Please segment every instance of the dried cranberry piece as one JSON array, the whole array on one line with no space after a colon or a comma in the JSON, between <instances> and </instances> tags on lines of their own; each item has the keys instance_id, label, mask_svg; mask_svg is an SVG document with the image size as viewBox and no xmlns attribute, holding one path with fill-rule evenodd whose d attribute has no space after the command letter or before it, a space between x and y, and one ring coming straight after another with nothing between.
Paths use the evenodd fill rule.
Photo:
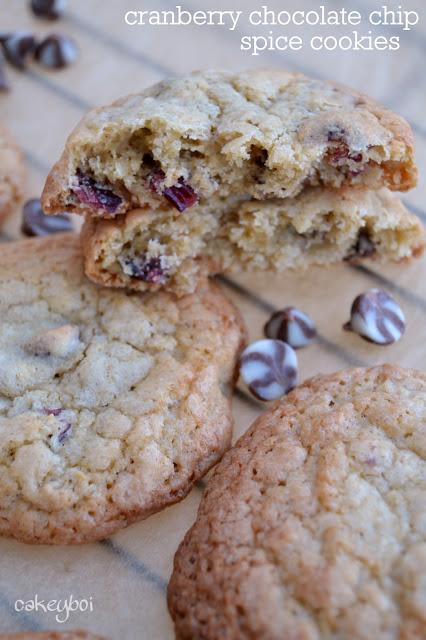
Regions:
<instances>
[{"instance_id":1,"label":"dried cranberry piece","mask_svg":"<svg viewBox=\"0 0 426 640\"><path fill-rule=\"evenodd\" d=\"M62 413L63 409L61 408L45 408L44 411L45 414L48 415L58 416Z\"/></svg>"},{"instance_id":2,"label":"dried cranberry piece","mask_svg":"<svg viewBox=\"0 0 426 640\"><path fill-rule=\"evenodd\" d=\"M160 193L180 212L182 212L196 204L198 200L198 196L192 187L184 181L183 177L179 178L178 183L169 187L163 188L163 184L165 177L163 170L158 170L151 175L149 183L150 190L155 193Z\"/></svg>"},{"instance_id":3,"label":"dried cranberry piece","mask_svg":"<svg viewBox=\"0 0 426 640\"><path fill-rule=\"evenodd\" d=\"M80 171L77 171L78 185L72 189L73 192L81 202L90 206L95 209L103 209L109 213L115 213L121 204L122 202L122 198L113 192L111 188L107 185L98 183L94 179Z\"/></svg>"},{"instance_id":4,"label":"dried cranberry piece","mask_svg":"<svg viewBox=\"0 0 426 640\"><path fill-rule=\"evenodd\" d=\"M120 261L123 268L129 270L131 276L148 283L157 284L164 283L168 277L168 270L162 266L162 258L158 257L147 259L145 255L143 255L138 258L131 259L127 258Z\"/></svg>"},{"instance_id":5,"label":"dried cranberry piece","mask_svg":"<svg viewBox=\"0 0 426 640\"><path fill-rule=\"evenodd\" d=\"M163 192L163 194L170 203L177 209L182 212L196 204L198 200L198 197L196 193L190 185L186 184L182 177L180 178L177 184L167 188Z\"/></svg>"},{"instance_id":6,"label":"dried cranberry piece","mask_svg":"<svg viewBox=\"0 0 426 640\"><path fill-rule=\"evenodd\" d=\"M149 186L150 190L154 193L163 194L163 185L165 178L165 174L161 169L152 173L150 177Z\"/></svg>"}]
</instances>

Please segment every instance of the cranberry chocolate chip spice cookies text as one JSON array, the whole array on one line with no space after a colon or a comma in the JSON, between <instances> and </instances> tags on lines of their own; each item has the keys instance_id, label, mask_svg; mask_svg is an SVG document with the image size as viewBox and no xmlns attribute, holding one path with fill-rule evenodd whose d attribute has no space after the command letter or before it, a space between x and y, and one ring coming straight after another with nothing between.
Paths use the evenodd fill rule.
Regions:
<instances>
[{"instance_id":1,"label":"cranberry chocolate chip spice cookies text","mask_svg":"<svg viewBox=\"0 0 426 640\"><path fill-rule=\"evenodd\" d=\"M245 336L239 314L214 283L200 281L195 294L179 298L164 292L143 295L97 287L85 278L79 238L71 233L2 245L0 268L0 534L30 543L79 543L100 539L185 497L195 481L219 460L230 444L232 425L231 400L236 364Z\"/></svg>"},{"instance_id":2,"label":"cranberry chocolate chip spice cookies text","mask_svg":"<svg viewBox=\"0 0 426 640\"><path fill-rule=\"evenodd\" d=\"M390 191L404 191L416 185L412 132L404 120L363 95L340 86L281 71L254 71L236 74L209 70L166 81L88 114L69 137L63 155L49 175L42 198L45 213L81 212L86 218L83 237L87 276L100 283L143 290L165 287L180 294L194 290L200 271L217 272L233 269L264 269L277 271L317 263L374 256L400 260L422 252L425 243L422 226Z\"/></svg>"},{"instance_id":3,"label":"cranberry chocolate chip spice cookies text","mask_svg":"<svg viewBox=\"0 0 426 640\"><path fill-rule=\"evenodd\" d=\"M368 369L352 369L308 380L261 416L218 465L204 493L196 522L178 549L168 593L169 604L178 640L326 640L424 640L426 624L424 593L426 557L426 374L387 365Z\"/></svg>"}]
</instances>

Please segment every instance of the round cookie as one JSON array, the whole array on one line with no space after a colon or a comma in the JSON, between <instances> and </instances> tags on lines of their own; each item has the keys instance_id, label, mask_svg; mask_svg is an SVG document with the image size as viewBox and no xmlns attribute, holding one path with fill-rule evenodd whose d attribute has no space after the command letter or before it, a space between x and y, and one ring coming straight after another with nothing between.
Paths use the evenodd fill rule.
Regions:
<instances>
[{"instance_id":1,"label":"round cookie","mask_svg":"<svg viewBox=\"0 0 426 640\"><path fill-rule=\"evenodd\" d=\"M216 285L203 280L195 294L178 299L167 293L140 295L96 287L84 277L79 237L72 233L4 245L0 258L0 534L31 543L79 543L104 538L127 524L141 519L184 497L197 479L216 463L230 443L232 420L230 404L236 361L245 336L240 315Z\"/></svg>"},{"instance_id":2,"label":"round cookie","mask_svg":"<svg viewBox=\"0 0 426 640\"><path fill-rule=\"evenodd\" d=\"M0 224L12 211L22 198L25 175L25 171L23 159L21 152L7 130L0 126Z\"/></svg>"},{"instance_id":3,"label":"round cookie","mask_svg":"<svg viewBox=\"0 0 426 640\"><path fill-rule=\"evenodd\" d=\"M68 631L60 632L56 631L46 632L27 632L7 634L0 634L0 640L106 640L100 636L91 634L91 633L81 630L77 630L75 631Z\"/></svg>"},{"instance_id":4,"label":"round cookie","mask_svg":"<svg viewBox=\"0 0 426 640\"><path fill-rule=\"evenodd\" d=\"M425 640L426 621L425 590L426 561L426 373L385 365L367 369L351 369L307 381L261 416L217 467L204 495L196 522L179 547L169 588L169 607L175 623L177 639L347 640Z\"/></svg>"}]
</instances>

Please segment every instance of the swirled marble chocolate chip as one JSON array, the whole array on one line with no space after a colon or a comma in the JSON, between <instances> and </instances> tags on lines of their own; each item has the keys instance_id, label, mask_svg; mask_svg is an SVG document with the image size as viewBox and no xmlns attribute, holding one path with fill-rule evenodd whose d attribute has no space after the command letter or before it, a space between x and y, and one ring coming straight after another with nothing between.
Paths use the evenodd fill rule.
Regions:
<instances>
[{"instance_id":1,"label":"swirled marble chocolate chip","mask_svg":"<svg viewBox=\"0 0 426 640\"><path fill-rule=\"evenodd\" d=\"M38 17L53 20L60 18L63 14L66 7L67 1L65 0L31 0L30 5L33 13Z\"/></svg>"},{"instance_id":2,"label":"swirled marble chocolate chip","mask_svg":"<svg viewBox=\"0 0 426 640\"><path fill-rule=\"evenodd\" d=\"M296 308L290 306L274 313L264 327L264 333L267 338L284 341L292 347L297 349L307 346L315 340L317 333L315 325L313 321L307 314Z\"/></svg>"},{"instance_id":3,"label":"swirled marble chocolate chip","mask_svg":"<svg viewBox=\"0 0 426 640\"><path fill-rule=\"evenodd\" d=\"M18 31L18 32L8 34L4 34L0 40L4 55L8 62L15 67L21 70L24 70L26 66L27 58L34 53L36 46L36 39L31 33Z\"/></svg>"},{"instance_id":4,"label":"swirled marble chocolate chip","mask_svg":"<svg viewBox=\"0 0 426 640\"><path fill-rule=\"evenodd\" d=\"M240 361L240 374L254 396L263 401L275 400L290 391L297 383L298 362L296 354L292 347L280 340L264 339L251 344L242 353Z\"/></svg>"},{"instance_id":5,"label":"swirled marble chocolate chip","mask_svg":"<svg viewBox=\"0 0 426 640\"><path fill-rule=\"evenodd\" d=\"M38 44L35 51L35 59L44 66L53 69L60 69L68 66L76 60L78 51L74 40L65 35L53 34L47 37Z\"/></svg>"},{"instance_id":6,"label":"swirled marble chocolate chip","mask_svg":"<svg viewBox=\"0 0 426 640\"><path fill-rule=\"evenodd\" d=\"M344 325L344 329L355 332L368 341L381 345L388 345L400 340L405 331L406 324L404 315L400 307L393 297L384 290L373 288L358 296L352 304L350 321Z\"/></svg>"},{"instance_id":7,"label":"swirled marble chocolate chip","mask_svg":"<svg viewBox=\"0 0 426 640\"><path fill-rule=\"evenodd\" d=\"M56 233L69 232L73 230L72 222L70 218L67 214L52 216L47 216L43 211L39 199L31 199L25 203L23 208L21 230L24 235L29 236L44 236Z\"/></svg>"},{"instance_id":8,"label":"swirled marble chocolate chip","mask_svg":"<svg viewBox=\"0 0 426 640\"><path fill-rule=\"evenodd\" d=\"M9 84L4 67L4 63L0 60L0 93L9 91L10 87Z\"/></svg>"}]
</instances>

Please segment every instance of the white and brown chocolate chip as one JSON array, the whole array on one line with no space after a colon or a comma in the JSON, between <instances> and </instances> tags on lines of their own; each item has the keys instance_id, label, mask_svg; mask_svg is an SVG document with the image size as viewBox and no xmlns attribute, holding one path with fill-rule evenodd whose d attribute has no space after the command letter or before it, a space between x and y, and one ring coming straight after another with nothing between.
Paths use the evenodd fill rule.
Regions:
<instances>
[{"instance_id":1,"label":"white and brown chocolate chip","mask_svg":"<svg viewBox=\"0 0 426 640\"><path fill-rule=\"evenodd\" d=\"M307 346L314 342L317 336L317 332L315 324L311 317L296 307L290 306L276 312L274 312L264 327L264 333L266 337L275 340L280 340L285 342L295 349L302 348Z\"/></svg>"},{"instance_id":2,"label":"white and brown chocolate chip","mask_svg":"<svg viewBox=\"0 0 426 640\"><path fill-rule=\"evenodd\" d=\"M100 539L181 499L207 470L218 461L230 443L232 426L231 399L237 360L246 335L239 314L214 283L202 280L196 293L179 299L164 292L142 296L95 286L84 277L79 236L68 233L4 244L0 257L0 534L30 543L79 543Z\"/></svg>"},{"instance_id":3,"label":"white and brown chocolate chip","mask_svg":"<svg viewBox=\"0 0 426 640\"><path fill-rule=\"evenodd\" d=\"M243 352L240 359L240 375L254 396L263 401L275 400L284 395L297 385L298 365L296 354L292 347L280 340L264 339L250 344Z\"/></svg>"},{"instance_id":4,"label":"white and brown chocolate chip","mask_svg":"<svg viewBox=\"0 0 426 640\"><path fill-rule=\"evenodd\" d=\"M387 365L366 369L349 369L326 376L318 376L301 385L261 416L217 466L203 495L197 518L178 550L168 591L168 602L178 640L260 640L425 640L426 512L426 373Z\"/></svg>"},{"instance_id":5,"label":"white and brown chocolate chip","mask_svg":"<svg viewBox=\"0 0 426 640\"><path fill-rule=\"evenodd\" d=\"M344 329L358 334L365 339L376 344L383 345L389 345L400 340L405 332L406 324L404 313L399 305L391 295L382 289L373 288L357 296L351 307L350 320L344 325Z\"/></svg>"}]
</instances>

